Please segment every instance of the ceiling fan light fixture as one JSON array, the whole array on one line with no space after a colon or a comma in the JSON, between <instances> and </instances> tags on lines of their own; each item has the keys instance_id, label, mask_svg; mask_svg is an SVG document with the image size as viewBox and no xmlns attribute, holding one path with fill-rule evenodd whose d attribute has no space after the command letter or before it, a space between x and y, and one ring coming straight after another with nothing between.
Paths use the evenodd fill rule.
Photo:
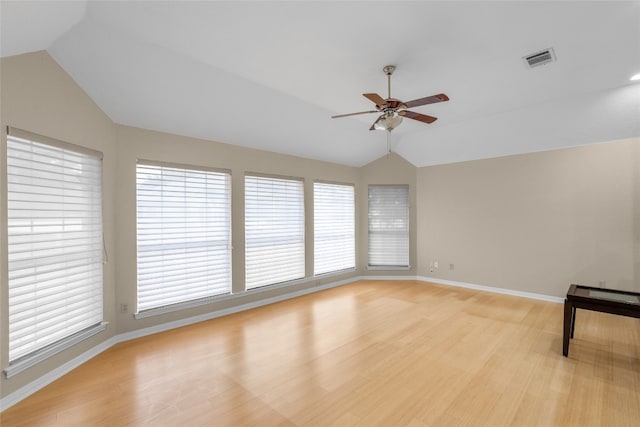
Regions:
<instances>
[{"instance_id":1,"label":"ceiling fan light fixture","mask_svg":"<svg viewBox=\"0 0 640 427\"><path fill-rule=\"evenodd\" d=\"M376 130L384 130L390 132L402 123L402 116L397 115L397 113L393 113L388 115L385 117L379 120L373 125Z\"/></svg>"}]
</instances>

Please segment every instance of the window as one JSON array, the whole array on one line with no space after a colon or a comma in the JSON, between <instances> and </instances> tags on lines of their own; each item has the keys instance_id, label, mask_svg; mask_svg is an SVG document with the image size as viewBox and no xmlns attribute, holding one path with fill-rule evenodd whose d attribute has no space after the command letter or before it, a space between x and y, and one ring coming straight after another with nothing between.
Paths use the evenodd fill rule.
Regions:
<instances>
[{"instance_id":1,"label":"window","mask_svg":"<svg viewBox=\"0 0 640 427\"><path fill-rule=\"evenodd\" d=\"M304 204L303 185L302 180L273 178L257 176L245 176L245 248L246 288L250 289L301 278L305 276Z\"/></svg>"},{"instance_id":2,"label":"window","mask_svg":"<svg viewBox=\"0 0 640 427\"><path fill-rule=\"evenodd\" d=\"M217 295L229 293L231 288L231 259L230 174L222 172L168 165L139 162L137 166L137 250L138 312L185 302L204 299Z\"/></svg>"},{"instance_id":3,"label":"window","mask_svg":"<svg viewBox=\"0 0 640 427\"><path fill-rule=\"evenodd\" d=\"M103 318L103 242L102 219L102 155L98 152L11 128L7 140L7 200L9 354L10 366L5 372L8 377L104 329Z\"/></svg>"},{"instance_id":4,"label":"window","mask_svg":"<svg viewBox=\"0 0 640 427\"><path fill-rule=\"evenodd\" d=\"M368 261L369 267L379 267L383 268L394 267L409 267L409 221L408 186L400 186L386 185L384 186L370 186L368 194Z\"/></svg>"},{"instance_id":5,"label":"window","mask_svg":"<svg viewBox=\"0 0 640 427\"><path fill-rule=\"evenodd\" d=\"M315 182L314 187L314 274L317 275L351 268L355 268L354 187L350 185L341 185Z\"/></svg>"}]
</instances>

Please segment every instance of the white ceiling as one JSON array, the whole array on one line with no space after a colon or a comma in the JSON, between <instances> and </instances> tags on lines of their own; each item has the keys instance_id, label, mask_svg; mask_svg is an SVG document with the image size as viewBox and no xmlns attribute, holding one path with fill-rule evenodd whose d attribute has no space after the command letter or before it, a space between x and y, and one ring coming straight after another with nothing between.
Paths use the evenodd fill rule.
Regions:
<instances>
[{"instance_id":1,"label":"white ceiling","mask_svg":"<svg viewBox=\"0 0 640 427\"><path fill-rule=\"evenodd\" d=\"M356 166L360 166L382 156L386 150L386 133L367 130L377 114L330 120L331 115L372 109L372 104L360 94L374 91L386 98L386 78L381 68L388 63L398 66L392 80L392 95L405 101L443 92L452 100L413 109L440 118L431 126L406 119L391 135L393 149L417 166L437 164L559 148L640 135L640 85L629 81L630 76L640 72L640 2L479 2L406 2L398 1L310 2L219 2L157 1L125 2L85 1L0 2L2 57L45 49L116 123L118 123ZM527 70L521 57L548 47L555 48L557 62Z\"/></svg>"}]
</instances>

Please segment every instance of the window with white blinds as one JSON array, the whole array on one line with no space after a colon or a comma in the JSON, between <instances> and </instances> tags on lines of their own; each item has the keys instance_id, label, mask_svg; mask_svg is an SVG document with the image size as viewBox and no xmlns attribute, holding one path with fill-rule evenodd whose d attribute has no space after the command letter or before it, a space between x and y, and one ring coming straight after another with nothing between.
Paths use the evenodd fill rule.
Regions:
<instances>
[{"instance_id":1,"label":"window with white blinds","mask_svg":"<svg viewBox=\"0 0 640 427\"><path fill-rule=\"evenodd\" d=\"M9 359L11 363L48 351L69 337L100 325L103 319L103 242L102 219L102 165L101 154L84 148L11 129L7 139L7 202Z\"/></svg>"},{"instance_id":2,"label":"window with white blinds","mask_svg":"<svg viewBox=\"0 0 640 427\"><path fill-rule=\"evenodd\" d=\"M368 192L368 263L370 267L409 267L409 191L408 186L383 185L377 186L371 185Z\"/></svg>"},{"instance_id":3,"label":"window with white blinds","mask_svg":"<svg viewBox=\"0 0 640 427\"><path fill-rule=\"evenodd\" d=\"M315 182L314 187L314 274L317 275L346 269L355 268L355 214L354 187L350 185L343 185Z\"/></svg>"},{"instance_id":4,"label":"window with white blinds","mask_svg":"<svg viewBox=\"0 0 640 427\"><path fill-rule=\"evenodd\" d=\"M250 289L305 277L305 255L304 194L303 184L301 180L254 176L245 176L245 250L246 288Z\"/></svg>"},{"instance_id":5,"label":"window with white blinds","mask_svg":"<svg viewBox=\"0 0 640 427\"><path fill-rule=\"evenodd\" d=\"M229 293L231 289L231 238L230 177L228 173L177 166L139 162L136 169L137 191L137 312Z\"/></svg>"}]
</instances>

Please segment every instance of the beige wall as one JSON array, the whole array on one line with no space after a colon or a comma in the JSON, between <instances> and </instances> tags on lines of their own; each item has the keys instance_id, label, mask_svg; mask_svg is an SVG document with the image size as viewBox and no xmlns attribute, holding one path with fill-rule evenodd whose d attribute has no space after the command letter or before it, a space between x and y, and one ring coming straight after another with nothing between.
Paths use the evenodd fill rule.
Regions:
<instances>
[{"instance_id":1,"label":"beige wall","mask_svg":"<svg viewBox=\"0 0 640 427\"><path fill-rule=\"evenodd\" d=\"M255 290L236 299L142 319L135 320L130 313L118 314L118 333L127 332L193 316L204 314L211 311L248 303L356 276L356 272L313 278L313 181L318 180L354 184L358 193L360 188L358 169L334 164L273 153L124 126L117 126L118 132L117 203L118 207L116 260L117 270L116 276L118 304L126 304L132 308L136 306L136 220L135 167L137 159L160 161L225 169L231 170L232 182L232 235L233 245L232 260L233 290L238 293L244 289L245 274L244 265L244 177L247 172L304 178L306 235L305 239L306 279L302 283L278 289Z\"/></svg>"},{"instance_id":2,"label":"beige wall","mask_svg":"<svg viewBox=\"0 0 640 427\"><path fill-rule=\"evenodd\" d=\"M313 277L313 181L318 180L355 184L356 193L360 192L359 170L355 168L156 132L116 125L108 118L45 51L1 59L2 150L0 177L1 228L6 231L6 173L6 125L99 150L104 153L103 171L105 238L110 261L105 268L104 313L109 325L107 330L10 379L0 378L0 397L5 397L118 333L130 332L227 308L310 288L356 276L358 272ZM231 170L232 180L233 289L236 293L244 288L244 175L248 172L303 178L305 184L306 255L306 277L297 284L284 288L257 290L227 301L138 320L133 319L136 304L135 179L136 159L153 160L206 166ZM7 294L6 236L3 232L0 247L2 272L0 331L0 369L8 364ZM120 304L128 304L129 313L119 313ZM356 218L360 213L360 207L356 205Z\"/></svg>"},{"instance_id":3,"label":"beige wall","mask_svg":"<svg viewBox=\"0 0 640 427\"><path fill-rule=\"evenodd\" d=\"M417 170L418 204L418 275L423 276L563 297L570 283L597 285L604 280L607 287L640 291L640 138L561 150L421 168ZM439 261L439 268L432 273L428 269L433 260Z\"/></svg>"},{"instance_id":4,"label":"beige wall","mask_svg":"<svg viewBox=\"0 0 640 427\"><path fill-rule=\"evenodd\" d=\"M104 319L110 323L107 330L8 380L2 375L0 381L0 396L5 396L112 336L116 328L113 309L115 298L114 274L115 222L114 196L115 192L115 131L112 122L53 59L45 51L31 54L2 58L0 64L0 121L2 129L2 139L0 149L0 204L0 226L2 230L0 246L1 285L0 290L0 369L4 369L8 364L7 291L6 225L6 125L101 151L103 155L103 213L106 248L112 260L104 266Z\"/></svg>"},{"instance_id":5,"label":"beige wall","mask_svg":"<svg viewBox=\"0 0 640 427\"><path fill-rule=\"evenodd\" d=\"M639 289L640 260L640 141L633 140L565 150L417 169L397 154L387 155L359 169L113 124L45 51L1 59L0 99L2 134L0 161L0 229L6 230L6 125L103 151L104 155L104 231L110 262L105 266L104 313L110 327L104 332L8 380L0 378L0 397L6 396L117 333L125 333L348 278L358 275L428 276L552 295L563 295L569 282L594 283L604 279L610 287ZM306 279L291 287L250 292L235 299L135 321L132 315L136 304L135 160L139 159L207 166L232 170L233 290L238 291L244 288L244 174L252 172L304 178L306 221ZM313 180L356 184L356 272L319 278L313 278ZM410 208L410 269L398 271L367 271L367 189L370 184L409 184ZM2 232L0 244L1 285L0 290L0 369L7 366L7 296L6 233ZM430 274L429 260L438 259L441 268ZM119 313L119 304L128 304L130 313ZM448 271L449 262L456 266Z\"/></svg>"}]
</instances>

